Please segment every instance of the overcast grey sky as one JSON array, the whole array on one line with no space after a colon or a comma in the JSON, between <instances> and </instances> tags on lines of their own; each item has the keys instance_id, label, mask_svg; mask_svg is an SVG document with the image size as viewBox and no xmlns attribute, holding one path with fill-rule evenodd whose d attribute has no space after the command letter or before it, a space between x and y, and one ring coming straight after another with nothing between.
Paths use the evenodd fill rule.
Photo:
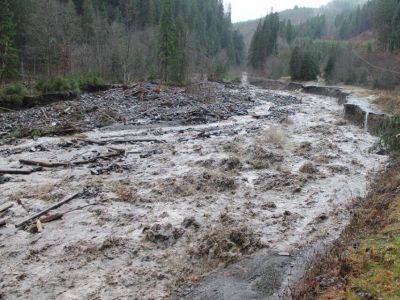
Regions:
<instances>
[{"instance_id":1,"label":"overcast grey sky","mask_svg":"<svg viewBox=\"0 0 400 300\"><path fill-rule=\"evenodd\" d=\"M329 0L224 0L226 4L232 4L232 21L234 22L250 20L259 18L266 15L272 8L277 12L287 9L293 8L295 5L309 7L318 7L323 5L329 2Z\"/></svg>"}]
</instances>

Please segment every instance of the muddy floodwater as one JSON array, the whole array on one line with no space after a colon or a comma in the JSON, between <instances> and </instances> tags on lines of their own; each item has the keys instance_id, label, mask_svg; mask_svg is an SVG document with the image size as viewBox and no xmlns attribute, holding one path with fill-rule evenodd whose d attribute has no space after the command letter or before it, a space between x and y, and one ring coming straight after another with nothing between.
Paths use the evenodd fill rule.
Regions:
<instances>
[{"instance_id":1,"label":"muddy floodwater","mask_svg":"<svg viewBox=\"0 0 400 300\"><path fill-rule=\"evenodd\" d=\"M148 122L144 119L138 124L129 125L119 124L69 137L46 137L22 140L16 144L0 146L0 169L21 168L20 160L47 162L71 162L88 159L92 162L39 168L23 165L23 169L33 170L32 174L4 176L0 188L0 205L10 202L14 205L0 216L8 224L0 228L0 299L156 299L190 295L191 290L213 273L231 264L263 251L274 251L284 257L323 241L331 241L336 238L347 223L354 198L365 196L372 176L385 165L388 157L378 154L374 147L378 140L360 127L349 124L343 118L343 107L333 98L293 92L270 91L252 86L215 84L214 88L228 93L230 98L239 95L244 103L244 112L218 121L191 125L168 122ZM17 230L13 225L78 191L80 196L41 218L40 225L36 220ZM111 153L120 153L114 157L101 158Z\"/></svg>"}]
</instances>

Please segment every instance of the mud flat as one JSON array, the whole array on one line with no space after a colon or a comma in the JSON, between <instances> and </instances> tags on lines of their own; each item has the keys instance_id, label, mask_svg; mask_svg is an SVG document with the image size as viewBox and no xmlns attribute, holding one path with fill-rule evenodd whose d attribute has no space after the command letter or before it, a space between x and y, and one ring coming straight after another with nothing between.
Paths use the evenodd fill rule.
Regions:
<instances>
[{"instance_id":1,"label":"mud flat","mask_svg":"<svg viewBox=\"0 0 400 300\"><path fill-rule=\"evenodd\" d=\"M353 199L365 196L370 178L385 165L387 158L371 150L378 139L360 127L344 121L343 107L335 98L298 92L271 91L252 86L216 85L215 89L228 105L214 102L219 111L227 111L224 118L211 117L200 122L197 113L202 108L214 112L209 104L196 107L196 112L185 117L184 110L179 110L182 121L174 124L163 117L154 120L153 114L129 115L127 125L118 124L69 137L48 137L20 140L17 144L0 146L0 169L19 169L25 160L50 163L65 162L55 167L34 168L28 175L4 175L0 189L0 205L10 202L14 205L1 215L7 225L0 228L0 295L5 299L31 298L48 299L138 298L145 299L175 298L230 299L281 297L304 266L304 257L318 245L333 242L349 221ZM15 229L15 224L78 191L79 196L41 219L40 223L35 221L21 229ZM111 105L122 103L128 112L127 93L119 91ZM164 117L176 111L161 99L157 101ZM109 92L97 96L98 106L107 105ZM243 101L229 112L229 106L236 96ZM106 159L107 154L124 149L124 154ZM82 160L91 161L86 164L73 163ZM60 216L48 222L56 214Z\"/></svg>"}]
</instances>

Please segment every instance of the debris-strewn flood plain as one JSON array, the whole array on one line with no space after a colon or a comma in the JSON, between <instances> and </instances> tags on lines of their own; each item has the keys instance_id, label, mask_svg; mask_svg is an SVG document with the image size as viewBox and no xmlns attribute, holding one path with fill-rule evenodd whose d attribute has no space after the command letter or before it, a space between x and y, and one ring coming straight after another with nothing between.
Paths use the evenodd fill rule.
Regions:
<instances>
[{"instance_id":1,"label":"debris-strewn flood plain","mask_svg":"<svg viewBox=\"0 0 400 300\"><path fill-rule=\"evenodd\" d=\"M387 157L379 154L374 146L378 140L363 129L347 123L343 118L343 107L333 98L293 92L273 91L247 86L208 83L186 89L171 89L166 92L153 85L111 90L94 95L83 95L78 100L1 115L1 129L6 135L18 125L33 128L40 128L70 122L72 115L83 133L72 136L9 140L0 147L0 170L26 170L26 174L0 175L0 204L13 203L12 207L0 214L6 225L0 227L0 296L5 299L27 298L48 299L121 299L129 298L154 299L188 295L194 287L212 272L244 258L265 251L275 251L284 257L319 242L336 238L348 221L354 198L365 196L370 179L386 164ZM16 224L75 193L80 194L64 205L18 228Z\"/></svg>"}]
</instances>

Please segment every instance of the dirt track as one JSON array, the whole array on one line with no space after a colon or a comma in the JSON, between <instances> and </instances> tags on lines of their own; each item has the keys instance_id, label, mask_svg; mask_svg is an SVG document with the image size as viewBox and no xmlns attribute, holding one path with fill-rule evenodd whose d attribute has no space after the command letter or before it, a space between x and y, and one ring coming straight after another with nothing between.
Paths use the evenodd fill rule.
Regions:
<instances>
[{"instance_id":1,"label":"dirt track","mask_svg":"<svg viewBox=\"0 0 400 300\"><path fill-rule=\"evenodd\" d=\"M73 137L46 137L35 140L26 139L15 145L5 145L0 148L0 168L18 168L20 159L60 162L88 159L108 153L111 147L125 150L125 154L109 160L101 160L82 165L42 169L29 175L13 175L0 186L0 204L10 201L15 204L4 216L8 224L0 229L0 294L3 298L74 299L166 298L177 290L179 296L224 297L224 292L211 294L208 286L196 291L196 284L211 272L254 253L271 253L283 261L290 260L290 255L312 246L315 242L335 238L347 221L352 198L365 195L370 174L380 169L388 159L369 150L377 140L362 129L344 122L342 108L333 98L296 93L272 92L252 87L214 85L218 95L227 95L226 104L236 97L242 100L225 116L199 120L197 114L180 113L181 118L169 122L167 118L141 117L124 113L126 124L119 124ZM37 226L20 230L14 229L14 224L74 192L82 192L81 196L56 210L63 215L62 219L43 224L43 232L31 233ZM283 279L266 281L267 276L260 277L269 288L257 292L258 280L248 282L249 295L272 296ZM100 107L107 104L107 93L96 97ZM228 107L213 99L220 112ZM113 100L113 104L127 100L125 96ZM136 139L151 139L159 142L137 142ZM107 142L103 145L92 144L90 140ZM161 105L165 111L162 116L168 115L168 109ZM172 106L173 116L178 106Z\"/></svg>"}]
</instances>

